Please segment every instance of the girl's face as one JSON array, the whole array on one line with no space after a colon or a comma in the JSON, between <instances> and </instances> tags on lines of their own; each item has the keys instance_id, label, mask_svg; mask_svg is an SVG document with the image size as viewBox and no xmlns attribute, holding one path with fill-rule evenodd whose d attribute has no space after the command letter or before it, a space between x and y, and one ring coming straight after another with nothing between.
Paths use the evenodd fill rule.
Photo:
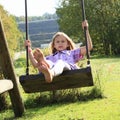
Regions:
<instances>
[{"instance_id":1,"label":"girl's face","mask_svg":"<svg viewBox=\"0 0 120 120\"><path fill-rule=\"evenodd\" d=\"M67 48L68 46L69 48L69 43L68 42L64 36L60 35L61 36L57 36L54 41L54 48L58 51L66 50Z\"/></svg>"}]
</instances>

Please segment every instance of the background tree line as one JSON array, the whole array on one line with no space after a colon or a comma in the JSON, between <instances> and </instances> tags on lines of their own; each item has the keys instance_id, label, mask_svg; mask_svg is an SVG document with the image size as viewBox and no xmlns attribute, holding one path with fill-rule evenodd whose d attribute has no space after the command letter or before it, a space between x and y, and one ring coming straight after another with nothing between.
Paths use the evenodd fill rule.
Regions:
<instances>
[{"instance_id":1,"label":"background tree line","mask_svg":"<svg viewBox=\"0 0 120 120\"><path fill-rule=\"evenodd\" d=\"M41 16L28 16L28 21L34 21L43 20L56 19L58 18L56 13L52 14L46 13ZM20 22L24 22L25 20L25 16L21 16L17 17L17 15L15 18L18 23Z\"/></svg>"}]
</instances>

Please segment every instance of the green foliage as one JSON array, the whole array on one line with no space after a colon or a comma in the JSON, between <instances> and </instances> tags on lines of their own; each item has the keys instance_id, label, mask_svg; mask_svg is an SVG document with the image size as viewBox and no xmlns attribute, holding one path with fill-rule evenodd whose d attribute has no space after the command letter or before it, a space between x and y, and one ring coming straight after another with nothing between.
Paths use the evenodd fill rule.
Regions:
<instances>
[{"instance_id":1,"label":"green foliage","mask_svg":"<svg viewBox=\"0 0 120 120\"><path fill-rule=\"evenodd\" d=\"M50 47L49 47L42 49L44 55L46 56L50 55L52 51L50 51Z\"/></svg>"},{"instance_id":2,"label":"green foliage","mask_svg":"<svg viewBox=\"0 0 120 120\"><path fill-rule=\"evenodd\" d=\"M18 68L26 66L25 60L26 62L25 58L20 58L18 59L14 62L15 69L16 68Z\"/></svg>"},{"instance_id":3,"label":"green foliage","mask_svg":"<svg viewBox=\"0 0 120 120\"><path fill-rule=\"evenodd\" d=\"M90 21L93 25L92 24L93 29L91 29L91 32L93 32L97 34L93 34L93 38L97 38L97 39L96 43L102 43L102 47L100 48L103 48L98 51L104 51L104 54L108 55L113 54L119 54L119 51L118 46L120 46L120 45L115 43L119 41L118 28L119 24L118 23L119 21L118 16L120 16L119 14L120 10L120 2L119 0L115 1L114 0L106 1L108 0L103 0L100 2L96 0L89 2L88 0L89 7L90 5L92 9L90 15L91 13L90 17L88 14L88 19L92 20ZM117 52L115 52L116 48L117 46ZM114 38L112 37L113 35L114 37ZM112 53L110 52L111 50L112 52ZM96 44L94 45L96 46ZM97 47L99 47L98 45ZM93 30L95 31L92 31Z\"/></svg>"},{"instance_id":4,"label":"green foliage","mask_svg":"<svg viewBox=\"0 0 120 120\"><path fill-rule=\"evenodd\" d=\"M19 30L17 24L15 20L15 17L11 15L6 11L4 9L0 4L1 21L2 20L3 25L6 38L10 52L10 53L13 58L14 52L14 51L18 50L20 46L19 44L19 40L23 39L23 35L22 34Z\"/></svg>"},{"instance_id":5,"label":"green foliage","mask_svg":"<svg viewBox=\"0 0 120 120\"><path fill-rule=\"evenodd\" d=\"M96 0L86 0L84 1L85 3L86 19L88 20L89 24L89 28L90 32L93 42L95 52L102 54L108 55L113 54L120 54L120 33L119 35L120 27L120 23L119 25L120 19L120 1L118 0L100 0L102 1ZM80 1L81 0L61 0L61 4L58 7L56 12L59 18L59 20L58 21L60 26L60 30L63 31L73 38L75 37L76 38L75 42L76 41L80 42L81 39L81 42L83 38L82 27L81 29L82 16Z\"/></svg>"},{"instance_id":6,"label":"green foliage","mask_svg":"<svg viewBox=\"0 0 120 120\"><path fill-rule=\"evenodd\" d=\"M60 30L65 32L66 33L72 38L76 37L77 41L81 39L80 36L82 37L81 24L82 19L81 18L81 10L79 5L79 1L77 0L71 0L65 1L67 0L61 0L62 2L61 1L61 6L59 8L58 7L56 12L58 16L59 17L58 22L60 26Z\"/></svg>"}]
</instances>

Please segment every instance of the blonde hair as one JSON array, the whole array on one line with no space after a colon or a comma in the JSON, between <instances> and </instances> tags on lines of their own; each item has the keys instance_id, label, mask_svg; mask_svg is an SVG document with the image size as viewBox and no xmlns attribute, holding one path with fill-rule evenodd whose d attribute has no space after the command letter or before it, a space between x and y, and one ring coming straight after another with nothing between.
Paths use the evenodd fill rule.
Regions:
<instances>
[{"instance_id":1,"label":"blonde hair","mask_svg":"<svg viewBox=\"0 0 120 120\"><path fill-rule=\"evenodd\" d=\"M65 37L69 44L69 47L67 47L67 50L71 50L75 48L75 44L69 36L68 38L68 35L62 32L58 32L53 36L51 44L51 52L54 53L57 51L54 47L54 42L56 38L56 37L61 36Z\"/></svg>"}]
</instances>

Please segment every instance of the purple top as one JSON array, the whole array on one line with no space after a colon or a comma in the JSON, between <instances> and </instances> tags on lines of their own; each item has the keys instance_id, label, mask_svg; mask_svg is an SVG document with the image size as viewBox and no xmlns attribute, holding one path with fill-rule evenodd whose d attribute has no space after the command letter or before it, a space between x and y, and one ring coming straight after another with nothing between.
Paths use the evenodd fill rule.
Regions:
<instances>
[{"instance_id":1,"label":"purple top","mask_svg":"<svg viewBox=\"0 0 120 120\"><path fill-rule=\"evenodd\" d=\"M55 52L54 54L47 56L46 55L46 60L50 60L51 61L55 64L56 61L61 59L62 60L69 64L71 67L71 69L78 69L78 66L76 64L79 60L83 58L83 57L80 52L80 48L76 48L78 49L70 50L66 50Z\"/></svg>"}]
</instances>

